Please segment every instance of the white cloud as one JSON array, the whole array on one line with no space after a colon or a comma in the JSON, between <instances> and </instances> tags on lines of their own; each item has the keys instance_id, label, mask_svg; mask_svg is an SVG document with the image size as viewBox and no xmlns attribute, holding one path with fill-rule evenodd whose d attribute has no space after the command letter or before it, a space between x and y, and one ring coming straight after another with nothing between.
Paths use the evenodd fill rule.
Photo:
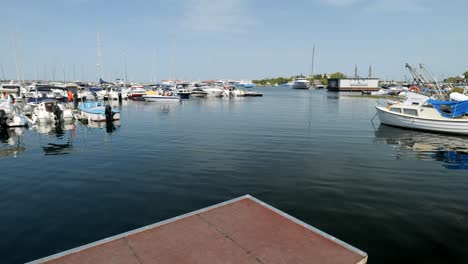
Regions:
<instances>
[{"instance_id":1,"label":"white cloud","mask_svg":"<svg viewBox=\"0 0 468 264\"><path fill-rule=\"evenodd\" d=\"M196 31L227 32L242 32L247 30L251 26L255 24L250 6L248 0L190 0L186 2L182 25Z\"/></svg>"}]
</instances>

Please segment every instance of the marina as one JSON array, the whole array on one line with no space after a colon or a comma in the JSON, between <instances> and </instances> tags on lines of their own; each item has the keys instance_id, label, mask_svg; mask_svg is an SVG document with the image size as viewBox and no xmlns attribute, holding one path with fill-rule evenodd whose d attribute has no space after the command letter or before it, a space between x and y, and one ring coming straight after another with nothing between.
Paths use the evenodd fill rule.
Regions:
<instances>
[{"instance_id":1,"label":"marina","mask_svg":"<svg viewBox=\"0 0 468 264\"><path fill-rule=\"evenodd\" d=\"M406 130L370 122L381 99L376 99L323 90L297 90L279 87L255 87L265 96L258 98L240 97L200 98L194 97L176 104L127 100L105 102L120 111L121 119L112 123L94 122L86 124L76 120L69 124L40 124L32 128L13 128L2 131L1 161L4 172L1 177L1 232L4 236L1 254L7 263L28 262L161 221L249 193L274 207L366 252L371 262L390 263L409 260L433 263L449 259L462 262L465 258L466 230L462 223L468 212L465 193L467 163L465 137ZM457 244L429 254L426 249L448 242ZM34 239L24 238L19 234L35 233ZM412 257L405 255L411 249ZM367 228L357 228L356 223ZM375 233L380 235L375 243Z\"/></svg>"},{"instance_id":2,"label":"marina","mask_svg":"<svg viewBox=\"0 0 468 264\"><path fill-rule=\"evenodd\" d=\"M40 1L3 1L0 52L0 263L86 263L91 264L142 263L297 263L410 264L468 263L468 68L464 61L468 2L458 1L455 6L442 1L332 0L303 1L193 0L153 1L121 1L46 0Z\"/></svg>"}]
</instances>

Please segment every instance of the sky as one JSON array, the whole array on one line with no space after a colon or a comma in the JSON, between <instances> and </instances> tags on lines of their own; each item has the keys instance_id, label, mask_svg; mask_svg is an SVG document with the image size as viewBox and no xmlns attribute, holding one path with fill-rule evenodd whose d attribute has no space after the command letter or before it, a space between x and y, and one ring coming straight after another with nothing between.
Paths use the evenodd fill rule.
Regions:
<instances>
[{"instance_id":1,"label":"sky","mask_svg":"<svg viewBox=\"0 0 468 264\"><path fill-rule=\"evenodd\" d=\"M18 74L26 79L71 80L97 81L97 35L99 31L103 79L110 80L124 77L126 68L128 80L144 82L166 79L205 80L210 79L258 79L311 73L313 46L315 46L314 73L330 73L338 71L354 76L354 69L357 64L359 76L367 76L371 64L374 77L402 80L410 75L404 66L406 62L415 65L422 63L438 78L459 75L468 69L467 47L468 39L468 0L321 0L168 0L152 1L134 0L130 1L80 0L0 0L2 18L0 25L0 63L1 67L0 78L16 79Z\"/></svg>"}]
</instances>

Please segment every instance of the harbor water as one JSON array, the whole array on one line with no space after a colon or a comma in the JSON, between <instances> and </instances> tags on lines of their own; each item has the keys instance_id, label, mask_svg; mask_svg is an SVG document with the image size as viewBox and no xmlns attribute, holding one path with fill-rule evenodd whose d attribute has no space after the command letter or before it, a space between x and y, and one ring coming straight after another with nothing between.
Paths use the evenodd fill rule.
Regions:
<instances>
[{"instance_id":1,"label":"harbor water","mask_svg":"<svg viewBox=\"0 0 468 264\"><path fill-rule=\"evenodd\" d=\"M318 90L313 91L272 87L259 89L265 96L252 98L235 98L191 99L169 104L124 101L121 106L121 121L111 126L86 126L78 122L64 127L40 127L32 129L14 129L0 134L0 254L2 263L21 263L43 257L243 195L249 194L368 253L370 263L468 263L468 170L468 138L406 130L380 125L374 117L377 100Z\"/></svg>"}]
</instances>

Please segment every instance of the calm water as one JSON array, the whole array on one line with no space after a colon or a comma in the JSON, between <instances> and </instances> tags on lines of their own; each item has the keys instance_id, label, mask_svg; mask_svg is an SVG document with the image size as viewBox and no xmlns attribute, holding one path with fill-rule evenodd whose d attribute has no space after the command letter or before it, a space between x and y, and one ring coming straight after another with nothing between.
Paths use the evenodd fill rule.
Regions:
<instances>
[{"instance_id":1,"label":"calm water","mask_svg":"<svg viewBox=\"0 0 468 264\"><path fill-rule=\"evenodd\" d=\"M0 150L0 254L3 263L19 263L42 257L246 194L250 194L368 253L370 263L468 263L468 170L468 138L422 133L382 126L376 120L374 128L370 120L375 113L373 99L356 98L323 91L302 91L280 88L258 88L266 95L262 98L216 99L211 100L195 99L172 105L148 104L141 102L124 102L122 106L122 122L112 127L92 128L77 124L58 131L50 127L41 127L37 130L16 130L0 136L3 140Z\"/></svg>"}]
</instances>

